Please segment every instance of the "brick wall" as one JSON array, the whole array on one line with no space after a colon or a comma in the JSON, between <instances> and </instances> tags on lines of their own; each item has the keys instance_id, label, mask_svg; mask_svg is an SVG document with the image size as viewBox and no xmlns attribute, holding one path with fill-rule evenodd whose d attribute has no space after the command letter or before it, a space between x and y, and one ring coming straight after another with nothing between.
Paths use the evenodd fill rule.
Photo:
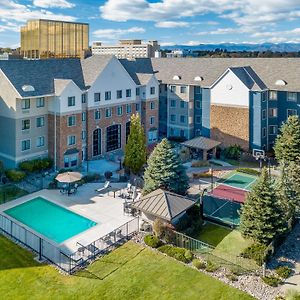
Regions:
<instances>
[{"instance_id":1,"label":"brick wall","mask_svg":"<svg viewBox=\"0 0 300 300\"><path fill-rule=\"evenodd\" d=\"M249 109L242 107L236 107L215 105L211 105L210 123L211 133L211 138L216 140L222 142L222 147L227 147L231 145L237 144L241 146L244 150L249 150Z\"/></svg>"}]
</instances>

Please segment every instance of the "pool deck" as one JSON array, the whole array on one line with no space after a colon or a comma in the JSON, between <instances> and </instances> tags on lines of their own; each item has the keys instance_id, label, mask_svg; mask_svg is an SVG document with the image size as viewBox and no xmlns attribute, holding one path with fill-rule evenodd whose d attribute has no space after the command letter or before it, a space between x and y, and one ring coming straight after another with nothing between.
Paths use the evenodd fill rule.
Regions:
<instances>
[{"instance_id":1,"label":"pool deck","mask_svg":"<svg viewBox=\"0 0 300 300\"><path fill-rule=\"evenodd\" d=\"M30 194L4 204L0 205L0 210L1 214L5 210L37 197L42 197L50 201L98 223L97 225L63 242L59 245L64 251L70 253L75 252L78 248L77 242L87 245L112 231L127 222L133 219L133 217L123 215L123 204L124 200L116 195L115 199L112 192L108 195L99 196L94 189L101 188L103 184L95 183L91 183L79 187L77 193L69 196L61 194L59 190L47 190L45 189L35 193ZM120 189L125 188L126 184L121 184L112 184L112 186ZM52 244L57 245L54 241L51 241ZM41 236L38 232L37 235ZM42 236L46 240L48 239Z\"/></svg>"}]
</instances>

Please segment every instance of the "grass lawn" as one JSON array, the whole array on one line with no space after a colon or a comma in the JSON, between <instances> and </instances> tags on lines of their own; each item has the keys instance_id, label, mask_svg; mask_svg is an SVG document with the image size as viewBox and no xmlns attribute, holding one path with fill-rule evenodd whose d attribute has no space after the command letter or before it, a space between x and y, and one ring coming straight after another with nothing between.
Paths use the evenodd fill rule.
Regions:
<instances>
[{"instance_id":1,"label":"grass lawn","mask_svg":"<svg viewBox=\"0 0 300 300\"><path fill-rule=\"evenodd\" d=\"M234 230L211 223L207 223L196 236L194 236L195 238L205 242L215 247L215 248L211 253L217 256L233 263L233 264L237 264L247 269L257 269L258 267L256 263L252 260L241 258L240 253L254 242L244 239L241 234L238 230Z\"/></svg>"},{"instance_id":2,"label":"grass lawn","mask_svg":"<svg viewBox=\"0 0 300 300\"><path fill-rule=\"evenodd\" d=\"M57 270L52 267L34 262L30 253L0 236L0 247L1 251L0 260L0 295L5 295L5 299L105 299L203 299L208 300L212 299L250 300L252 297L223 283L160 254L133 243L129 242L111 253L95 262L86 269L72 276L61 275Z\"/></svg>"},{"instance_id":3,"label":"grass lawn","mask_svg":"<svg viewBox=\"0 0 300 300\"><path fill-rule=\"evenodd\" d=\"M9 201L23 196L29 193L25 192L27 191L21 189L14 185L6 185L0 187L0 204L2 204Z\"/></svg>"}]
</instances>

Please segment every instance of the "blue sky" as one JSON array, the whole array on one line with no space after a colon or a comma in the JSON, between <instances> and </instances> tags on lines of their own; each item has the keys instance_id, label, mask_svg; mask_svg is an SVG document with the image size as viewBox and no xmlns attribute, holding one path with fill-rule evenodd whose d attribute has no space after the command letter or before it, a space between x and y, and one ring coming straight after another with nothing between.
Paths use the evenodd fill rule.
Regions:
<instances>
[{"instance_id":1,"label":"blue sky","mask_svg":"<svg viewBox=\"0 0 300 300\"><path fill-rule=\"evenodd\" d=\"M19 45L19 29L27 19L41 18L85 22L90 23L90 41L101 41L105 43L114 43L119 39L125 38L156 39L163 45L172 45L176 44L195 45L201 43L209 43L232 42L238 43L285 42L300 42L300 0L159 0L34 0L0 0L0 46L8 46L15 47Z\"/></svg>"}]
</instances>

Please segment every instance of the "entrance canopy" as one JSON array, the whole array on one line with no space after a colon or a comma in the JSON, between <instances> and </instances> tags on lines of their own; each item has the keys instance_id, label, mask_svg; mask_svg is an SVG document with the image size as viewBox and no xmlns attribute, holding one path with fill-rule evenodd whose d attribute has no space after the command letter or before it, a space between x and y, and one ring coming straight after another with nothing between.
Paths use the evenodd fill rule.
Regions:
<instances>
[{"instance_id":1,"label":"entrance canopy","mask_svg":"<svg viewBox=\"0 0 300 300\"><path fill-rule=\"evenodd\" d=\"M189 148L195 149L204 150L208 151L215 148L221 144L221 142L216 141L206 137L200 136L198 137L197 137L187 141L181 143L181 145L185 146Z\"/></svg>"}]
</instances>

